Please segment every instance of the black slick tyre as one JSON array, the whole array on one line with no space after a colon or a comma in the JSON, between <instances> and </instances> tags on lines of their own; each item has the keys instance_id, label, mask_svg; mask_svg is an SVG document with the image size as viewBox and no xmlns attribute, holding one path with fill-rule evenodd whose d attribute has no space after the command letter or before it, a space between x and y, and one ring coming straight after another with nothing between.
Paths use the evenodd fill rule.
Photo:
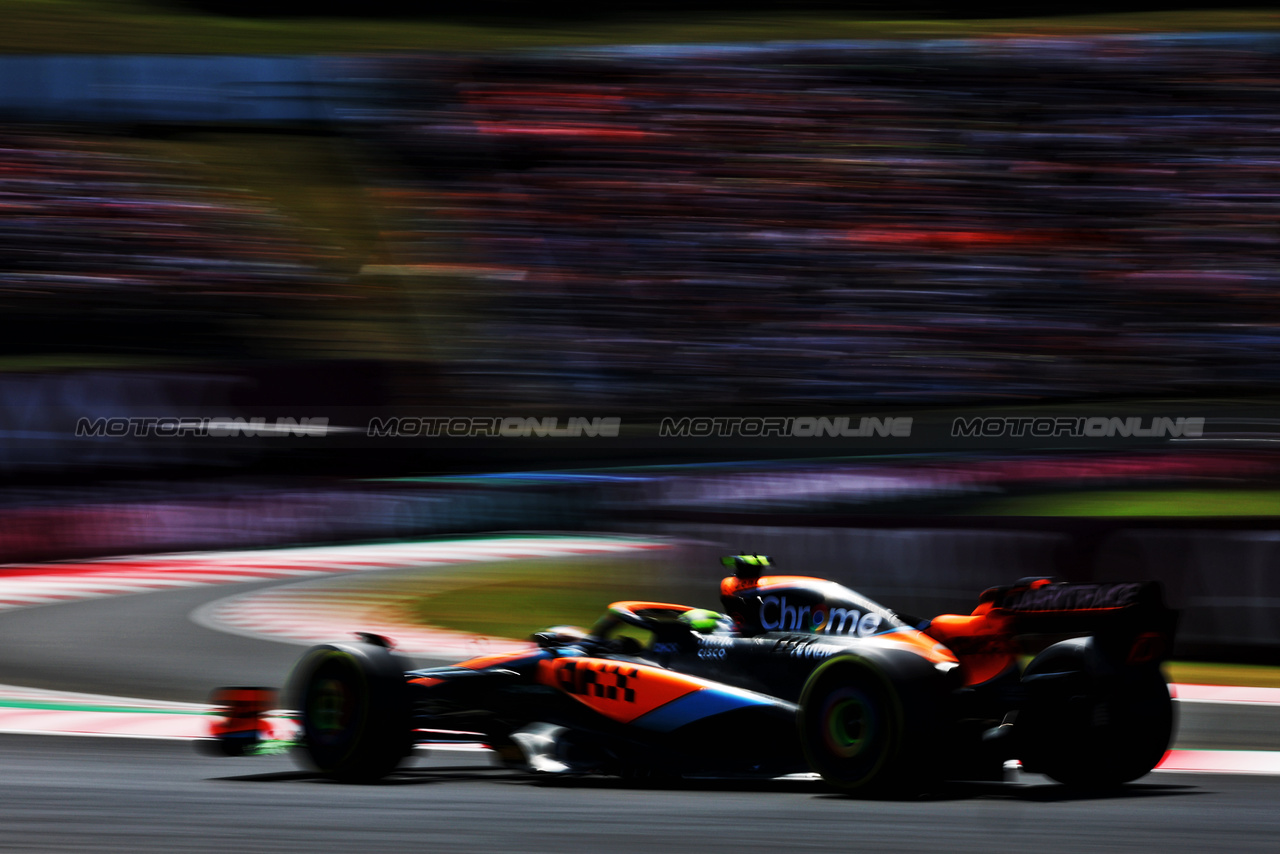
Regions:
<instances>
[{"instance_id":1,"label":"black slick tyre","mask_svg":"<svg viewBox=\"0 0 1280 854\"><path fill-rule=\"evenodd\" d=\"M311 648L296 667L291 682L302 725L302 754L306 764L321 774L343 782L361 783L377 781L395 769L412 748L411 710L402 660L383 647L365 643L330 643Z\"/></svg>"},{"instance_id":2,"label":"black slick tyre","mask_svg":"<svg viewBox=\"0 0 1280 854\"><path fill-rule=\"evenodd\" d=\"M919 709L912 708L920 687L893 662L872 661L858 656L843 656L824 663L811 674L800 697L798 722L801 745L809 767L835 788L857 795L899 796L924 788L931 779L923 764L927 736Z\"/></svg>"},{"instance_id":3,"label":"black slick tyre","mask_svg":"<svg viewBox=\"0 0 1280 854\"><path fill-rule=\"evenodd\" d=\"M1098 654L1091 639L1076 639L1055 644L1038 655L1027 667L1022 676L1027 693L1026 707L1020 711L1015 726L1024 768L1077 788L1109 788L1143 777L1161 761L1173 739L1176 717L1166 681L1157 666L1127 667L1109 666Z\"/></svg>"}]
</instances>

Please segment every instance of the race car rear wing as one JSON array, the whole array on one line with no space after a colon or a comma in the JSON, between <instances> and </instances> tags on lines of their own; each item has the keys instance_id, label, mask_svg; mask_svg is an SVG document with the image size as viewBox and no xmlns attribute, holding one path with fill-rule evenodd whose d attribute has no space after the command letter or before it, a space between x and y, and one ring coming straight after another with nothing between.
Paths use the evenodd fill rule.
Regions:
<instances>
[{"instance_id":1,"label":"race car rear wing","mask_svg":"<svg viewBox=\"0 0 1280 854\"><path fill-rule=\"evenodd\" d=\"M1179 616L1178 612L1166 606L1161 585L1157 581L1108 583L1055 583L1048 578L1021 579L1010 586L992 588L982 593L977 613L984 612L988 620L1000 620L1011 635L1077 636L1093 635L1100 649L1111 658L1131 664L1163 661L1171 651Z\"/></svg>"}]
</instances>

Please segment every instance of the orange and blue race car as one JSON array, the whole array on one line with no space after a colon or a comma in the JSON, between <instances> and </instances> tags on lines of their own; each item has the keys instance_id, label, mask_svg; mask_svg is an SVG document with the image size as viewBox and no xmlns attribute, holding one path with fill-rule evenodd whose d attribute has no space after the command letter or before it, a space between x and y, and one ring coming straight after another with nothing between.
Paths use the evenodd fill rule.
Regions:
<instances>
[{"instance_id":1,"label":"orange and blue race car","mask_svg":"<svg viewBox=\"0 0 1280 854\"><path fill-rule=\"evenodd\" d=\"M301 726L295 747L304 762L319 773L341 781L368 782L392 773L416 745L476 740L490 746L509 765L542 774L603 774L629 777L776 776L814 771L835 788L876 795L924 790L943 780L999 780L1009 760L1068 785L1106 788L1142 777L1160 762L1174 736L1174 710L1160 666L1171 646L1177 621L1155 583L1067 584L1036 577L984 591L975 612L920 621L904 617L832 581L774 574L767 556L739 555L723 559L734 572L721 583L722 613L668 603L640 601L614 603L590 630L561 626L536 634L528 651L474 659L453 666L412 669L378 636L314 646L295 668L290 689ZM224 753L247 754L263 736L266 702L260 689L225 689L224 716L214 728Z\"/></svg>"}]
</instances>

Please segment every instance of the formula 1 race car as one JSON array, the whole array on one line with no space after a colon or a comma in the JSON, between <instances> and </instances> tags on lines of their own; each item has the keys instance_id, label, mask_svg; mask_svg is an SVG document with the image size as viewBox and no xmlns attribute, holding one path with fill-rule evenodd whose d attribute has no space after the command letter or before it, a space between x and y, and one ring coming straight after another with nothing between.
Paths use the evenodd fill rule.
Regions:
<instances>
[{"instance_id":1,"label":"formula 1 race car","mask_svg":"<svg viewBox=\"0 0 1280 854\"><path fill-rule=\"evenodd\" d=\"M1065 584L1038 577L984 591L973 615L944 615L917 624L830 580L768 574L768 558L741 554L723 560L735 573L721 582L722 613L658 602L618 602L589 630L561 626L539 633L528 651L479 658L446 667L410 670L379 636L313 647L295 667L291 689L301 725L296 747L307 764L323 775L349 782L375 781L393 771L417 743L484 742L509 765L547 774L608 774L632 777L818 774L834 787L864 795L919 791L942 779L1001 779L1008 759L1071 786L1112 786L1141 777L1159 763L1173 738L1174 711L1160 665L1171 646L1178 615L1165 607L1158 584ZM227 689L224 716L214 729L225 753L246 753L263 735L264 697L250 689ZM1018 666L1031 650L1039 650L1023 669Z\"/></svg>"}]
</instances>

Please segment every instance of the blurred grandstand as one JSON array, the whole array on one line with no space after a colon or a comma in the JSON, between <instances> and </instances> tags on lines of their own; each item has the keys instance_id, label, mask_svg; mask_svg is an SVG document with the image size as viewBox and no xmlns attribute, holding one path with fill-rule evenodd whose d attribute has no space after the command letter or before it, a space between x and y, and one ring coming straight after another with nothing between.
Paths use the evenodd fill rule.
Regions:
<instances>
[{"instance_id":1,"label":"blurred grandstand","mask_svg":"<svg viewBox=\"0 0 1280 854\"><path fill-rule=\"evenodd\" d=\"M456 391L474 400L645 401L707 405L759 402L963 401L1271 392L1280 378L1276 210L1280 197L1275 97L1280 81L1280 42L1263 38L1124 38L1120 37L736 48L639 48L496 58L404 60L386 83L397 103L365 126L368 139L397 155L381 176L388 205L405 224L394 249L409 264L439 263L442 254L498 270L474 284L479 308L451 370L467 380Z\"/></svg>"},{"instance_id":2,"label":"blurred grandstand","mask_svg":"<svg viewBox=\"0 0 1280 854\"><path fill-rule=\"evenodd\" d=\"M303 313L318 300L334 297L333 277L322 270L320 253L298 238L297 229L257 198L239 189L201 185L189 165L149 155L130 140L67 125L30 128L8 126L0 137L0 306L0 353L25 366L45 366L50 358L78 354L83 364L100 366L122 361L155 367L177 358L226 360L270 351L254 346L251 319L274 318L278 324ZM263 339L280 333L279 327L257 333Z\"/></svg>"},{"instance_id":3,"label":"blurred grandstand","mask_svg":"<svg viewBox=\"0 0 1280 854\"><path fill-rule=\"evenodd\" d=\"M390 399L433 404L671 406L984 402L1273 393L1280 379L1277 134L1280 41L1271 36L1031 38L758 46L644 47L504 55L396 57L353 62L348 73L371 98L343 109L339 125L380 233L358 276L340 275L323 245L264 198L207 184L186 164L140 153L129 138L67 125L8 129L0 155L6 201L0 216L6 353L226 360L368 356L379 339L418 338L375 355L431 365L427 374L409 372ZM352 340L349 323L298 327L323 299L388 299L391 304ZM349 322L352 308L329 309Z\"/></svg>"}]
</instances>

